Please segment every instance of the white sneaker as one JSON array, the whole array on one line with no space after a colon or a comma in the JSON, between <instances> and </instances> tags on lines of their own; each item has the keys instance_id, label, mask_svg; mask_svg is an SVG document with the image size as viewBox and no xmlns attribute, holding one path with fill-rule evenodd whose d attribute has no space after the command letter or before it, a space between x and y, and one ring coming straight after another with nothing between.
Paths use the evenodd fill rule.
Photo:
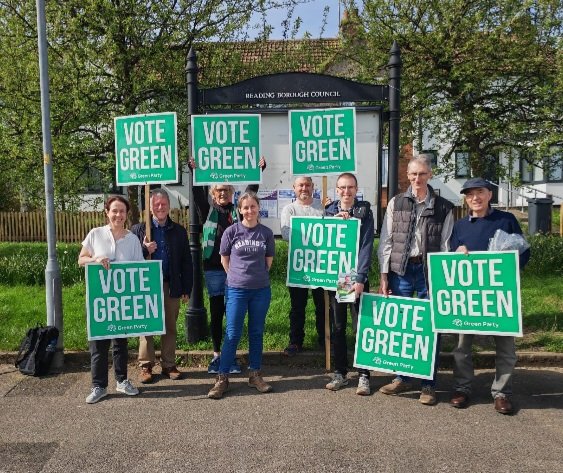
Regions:
<instances>
[{"instance_id":1,"label":"white sneaker","mask_svg":"<svg viewBox=\"0 0 563 473\"><path fill-rule=\"evenodd\" d=\"M106 388L102 388L98 386L94 386L96 387L92 387L91 392L86 398L86 403L91 404L93 404L97 402L103 398L107 396L107 390Z\"/></svg>"},{"instance_id":2,"label":"white sneaker","mask_svg":"<svg viewBox=\"0 0 563 473\"><path fill-rule=\"evenodd\" d=\"M371 391L370 388L370 381L368 377L363 375L360 375L358 381L358 386L356 390L356 394L366 396L370 395Z\"/></svg>"},{"instance_id":3,"label":"white sneaker","mask_svg":"<svg viewBox=\"0 0 563 473\"><path fill-rule=\"evenodd\" d=\"M130 396L138 395L139 394L139 390L135 387L133 385L128 379L125 379L125 380L121 382L117 382L116 391L123 393Z\"/></svg>"},{"instance_id":4,"label":"white sneaker","mask_svg":"<svg viewBox=\"0 0 563 473\"><path fill-rule=\"evenodd\" d=\"M344 378L342 374L338 373L334 373L333 378L325 387L330 390L335 391L336 391L347 385L348 385L348 379Z\"/></svg>"}]
</instances>

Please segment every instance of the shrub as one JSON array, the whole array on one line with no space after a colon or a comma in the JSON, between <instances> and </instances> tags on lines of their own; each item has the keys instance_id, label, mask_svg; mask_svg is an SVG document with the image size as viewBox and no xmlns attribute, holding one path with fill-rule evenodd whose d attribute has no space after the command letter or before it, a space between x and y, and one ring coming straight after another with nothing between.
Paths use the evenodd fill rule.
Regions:
<instances>
[{"instance_id":1,"label":"shrub","mask_svg":"<svg viewBox=\"0 0 563 473\"><path fill-rule=\"evenodd\" d=\"M531 246L531 256L530 261L524 271L539 275L547 273L563 274L563 238L556 235L539 235L530 236L528 240Z\"/></svg>"}]
</instances>

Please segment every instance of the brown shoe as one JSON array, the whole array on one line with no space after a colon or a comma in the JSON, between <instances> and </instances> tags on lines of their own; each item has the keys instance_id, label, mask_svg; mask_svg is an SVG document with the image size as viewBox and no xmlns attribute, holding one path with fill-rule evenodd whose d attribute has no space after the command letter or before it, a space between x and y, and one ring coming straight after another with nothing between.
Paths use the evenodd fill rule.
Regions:
<instances>
[{"instance_id":1,"label":"brown shoe","mask_svg":"<svg viewBox=\"0 0 563 473\"><path fill-rule=\"evenodd\" d=\"M220 375L222 374L216 376L216 382L212 389L208 393L208 398L213 399L221 399L224 393L228 390L229 386L229 380L227 375Z\"/></svg>"},{"instance_id":2,"label":"brown shoe","mask_svg":"<svg viewBox=\"0 0 563 473\"><path fill-rule=\"evenodd\" d=\"M469 396L465 392L459 391L455 391L452 395L450 399L450 405L456 408L462 409L467 407L469 404Z\"/></svg>"},{"instance_id":3,"label":"brown shoe","mask_svg":"<svg viewBox=\"0 0 563 473\"><path fill-rule=\"evenodd\" d=\"M272 386L266 383L263 379L260 371L251 371L250 373L248 385L257 389L261 393L267 393L272 391Z\"/></svg>"},{"instance_id":4,"label":"brown shoe","mask_svg":"<svg viewBox=\"0 0 563 473\"><path fill-rule=\"evenodd\" d=\"M437 403L437 399L435 389L429 386L423 386L421 390L421 393L418 401L424 405L434 406Z\"/></svg>"},{"instance_id":5,"label":"brown shoe","mask_svg":"<svg viewBox=\"0 0 563 473\"><path fill-rule=\"evenodd\" d=\"M494 407L496 411L500 413L505 415L509 415L513 414L514 411L513 406L511 402L507 397L501 396L497 396L494 400Z\"/></svg>"},{"instance_id":6,"label":"brown shoe","mask_svg":"<svg viewBox=\"0 0 563 473\"><path fill-rule=\"evenodd\" d=\"M139 374L139 381L143 384L148 384L153 382L152 367L151 365L141 365L141 370Z\"/></svg>"},{"instance_id":7,"label":"brown shoe","mask_svg":"<svg viewBox=\"0 0 563 473\"><path fill-rule=\"evenodd\" d=\"M176 368L178 367L174 367L170 368L163 368L162 371L162 375L167 377L172 380L177 380L181 379L182 375L182 373Z\"/></svg>"},{"instance_id":8,"label":"brown shoe","mask_svg":"<svg viewBox=\"0 0 563 473\"><path fill-rule=\"evenodd\" d=\"M381 387L379 390L381 393L389 395L394 395L411 390L412 384L396 379L390 383Z\"/></svg>"}]
</instances>

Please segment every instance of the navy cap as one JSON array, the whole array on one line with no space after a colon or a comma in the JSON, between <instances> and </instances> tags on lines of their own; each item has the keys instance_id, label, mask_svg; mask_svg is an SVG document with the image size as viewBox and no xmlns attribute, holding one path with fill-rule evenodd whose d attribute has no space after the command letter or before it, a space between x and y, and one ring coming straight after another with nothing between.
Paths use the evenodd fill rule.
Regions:
<instances>
[{"instance_id":1,"label":"navy cap","mask_svg":"<svg viewBox=\"0 0 563 473\"><path fill-rule=\"evenodd\" d=\"M490 182L485 179L480 177L475 177L477 178L472 178L467 180L463 185L459 193L465 194L469 190L477 188L485 188L492 191L493 190L493 186Z\"/></svg>"}]
</instances>

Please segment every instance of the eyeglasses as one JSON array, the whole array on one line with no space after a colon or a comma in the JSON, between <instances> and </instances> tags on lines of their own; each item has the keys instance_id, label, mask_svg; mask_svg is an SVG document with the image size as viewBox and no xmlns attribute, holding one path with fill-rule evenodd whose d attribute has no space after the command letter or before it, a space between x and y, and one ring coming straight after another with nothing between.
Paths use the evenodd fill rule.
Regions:
<instances>
[{"instance_id":1,"label":"eyeglasses","mask_svg":"<svg viewBox=\"0 0 563 473\"><path fill-rule=\"evenodd\" d=\"M337 190L338 189L341 191L352 190L356 188L355 184L350 186L337 186Z\"/></svg>"},{"instance_id":2,"label":"eyeglasses","mask_svg":"<svg viewBox=\"0 0 563 473\"><path fill-rule=\"evenodd\" d=\"M423 177L428 176L429 173L427 172L413 173L415 172L409 172L408 175L412 177Z\"/></svg>"},{"instance_id":3,"label":"eyeglasses","mask_svg":"<svg viewBox=\"0 0 563 473\"><path fill-rule=\"evenodd\" d=\"M217 189L216 187L215 192L220 193L230 193L230 189L218 188Z\"/></svg>"}]
</instances>

